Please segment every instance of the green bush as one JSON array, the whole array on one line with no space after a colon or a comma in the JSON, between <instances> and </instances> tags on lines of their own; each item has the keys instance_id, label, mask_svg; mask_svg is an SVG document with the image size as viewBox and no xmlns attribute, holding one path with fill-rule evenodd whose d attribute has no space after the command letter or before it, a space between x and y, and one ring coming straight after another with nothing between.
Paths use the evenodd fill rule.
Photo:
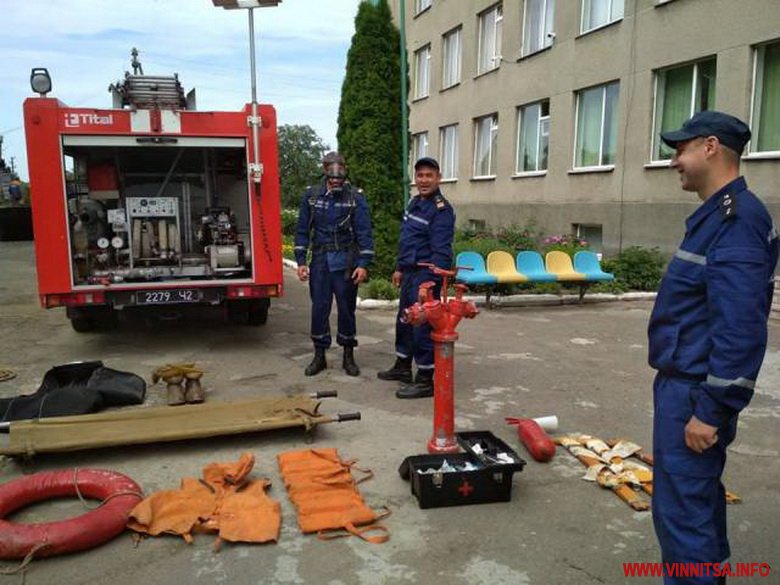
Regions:
<instances>
[{"instance_id":1,"label":"green bush","mask_svg":"<svg viewBox=\"0 0 780 585\"><path fill-rule=\"evenodd\" d=\"M283 235L282 240L282 254L285 259L295 260L293 249L293 236L287 235Z\"/></svg>"},{"instance_id":2,"label":"green bush","mask_svg":"<svg viewBox=\"0 0 780 585\"><path fill-rule=\"evenodd\" d=\"M510 246L493 237L476 237L476 238L464 240L456 240L453 245L454 253L456 257L460 252L467 251L474 251L479 253L486 258L489 253L496 250L504 250L514 255L514 249Z\"/></svg>"},{"instance_id":3,"label":"green bush","mask_svg":"<svg viewBox=\"0 0 780 585\"><path fill-rule=\"evenodd\" d=\"M499 228L496 234L497 239L507 246L510 246L515 253L522 250L538 250L538 235L536 232L536 227L534 222L530 222L523 227L512 225L505 227Z\"/></svg>"},{"instance_id":4,"label":"green bush","mask_svg":"<svg viewBox=\"0 0 780 585\"><path fill-rule=\"evenodd\" d=\"M296 230L299 214L298 210L294 209L283 209L281 213L282 233L287 236L294 236Z\"/></svg>"},{"instance_id":5,"label":"green bush","mask_svg":"<svg viewBox=\"0 0 780 585\"><path fill-rule=\"evenodd\" d=\"M616 282L628 290L657 291L666 261L657 248L650 249L634 246L626 249L616 257L602 262L602 268L606 271L615 274Z\"/></svg>"},{"instance_id":6,"label":"green bush","mask_svg":"<svg viewBox=\"0 0 780 585\"><path fill-rule=\"evenodd\" d=\"M365 283L360 285L359 290L359 297L367 299L395 300L399 297L398 290L389 280L380 278L373 278Z\"/></svg>"}]
</instances>

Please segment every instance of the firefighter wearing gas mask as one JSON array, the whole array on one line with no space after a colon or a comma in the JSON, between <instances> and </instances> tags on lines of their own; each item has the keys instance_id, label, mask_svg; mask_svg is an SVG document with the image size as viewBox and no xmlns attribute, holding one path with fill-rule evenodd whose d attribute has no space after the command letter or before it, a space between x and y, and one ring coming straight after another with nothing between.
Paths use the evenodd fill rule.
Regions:
<instances>
[{"instance_id":1,"label":"firefighter wearing gas mask","mask_svg":"<svg viewBox=\"0 0 780 585\"><path fill-rule=\"evenodd\" d=\"M357 345L355 316L358 285L367 278L367 269L374 257L372 229L368 205L362 190L354 188L346 179L346 168L343 156L336 152L328 152L322 160L324 178L317 186L308 186L302 198L294 245L298 279L309 282L312 305L310 334L314 347L314 358L305 370L305 375L312 376L327 368L326 353L332 342L329 319L334 296L338 308L337 344L343 347L342 367L349 376L359 376L360 370L354 358L354 349ZM309 249L311 253L310 263L306 263Z\"/></svg>"}]
</instances>

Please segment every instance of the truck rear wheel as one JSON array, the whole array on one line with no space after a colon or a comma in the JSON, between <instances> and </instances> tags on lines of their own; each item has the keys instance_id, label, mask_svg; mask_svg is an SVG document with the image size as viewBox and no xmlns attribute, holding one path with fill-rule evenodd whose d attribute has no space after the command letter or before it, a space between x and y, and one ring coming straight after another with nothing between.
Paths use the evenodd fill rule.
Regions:
<instances>
[{"instance_id":1,"label":"truck rear wheel","mask_svg":"<svg viewBox=\"0 0 780 585\"><path fill-rule=\"evenodd\" d=\"M110 306L99 306L97 307L68 307L66 310L73 330L80 333L84 333L99 330L105 331L115 329L118 323L118 319L117 312Z\"/></svg>"},{"instance_id":2,"label":"truck rear wheel","mask_svg":"<svg viewBox=\"0 0 780 585\"><path fill-rule=\"evenodd\" d=\"M252 326L264 325L267 321L270 304L270 299L266 298L262 298L260 299L254 299L249 302L248 315L248 324Z\"/></svg>"}]
</instances>

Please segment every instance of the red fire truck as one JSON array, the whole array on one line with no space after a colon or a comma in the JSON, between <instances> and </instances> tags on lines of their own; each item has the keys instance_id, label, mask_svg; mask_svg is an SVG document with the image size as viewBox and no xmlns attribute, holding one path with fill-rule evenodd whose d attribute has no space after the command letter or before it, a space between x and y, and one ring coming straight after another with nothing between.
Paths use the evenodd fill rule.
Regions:
<instances>
[{"instance_id":1,"label":"red fire truck","mask_svg":"<svg viewBox=\"0 0 780 585\"><path fill-rule=\"evenodd\" d=\"M248 104L240 111L196 111L194 89L186 95L177 76L150 76L134 70L109 88L113 97L112 109L72 108L46 95L52 88L46 69L34 69L30 83L39 96L26 99L24 111L40 302L44 308L65 307L74 329L79 332L116 325L117 311L137 306L210 304L225 307L232 321L259 324L265 323L271 298L282 295L281 228L275 109L269 105Z\"/></svg>"}]
</instances>

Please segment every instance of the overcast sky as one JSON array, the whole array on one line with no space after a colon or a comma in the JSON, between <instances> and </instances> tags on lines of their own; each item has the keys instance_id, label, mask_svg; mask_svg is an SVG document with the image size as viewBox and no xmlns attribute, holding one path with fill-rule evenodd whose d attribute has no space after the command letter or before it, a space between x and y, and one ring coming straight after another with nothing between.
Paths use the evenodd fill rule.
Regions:
<instances>
[{"instance_id":1,"label":"overcast sky","mask_svg":"<svg viewBox=\"0 0 780 585\"><path fill-rule=\"evenodd\" d=\"M107 85L121 78L130 67L130 49L137 46L145 74L178 74L186 92L196 87L199 110L237 110L250 100L250 87L247 12L218 9L208 0L0 0L0 134L4 135L3 155L8 163L13 155L17 170L23 179L28 179L21 103L32 94L28 83L31 67L47 67L53 80L53 95L70 106L112 107ZM283 0L280 6L255 10L259 102L275 105L280 124L309 124L331 146L336 147L337 114L345 65L359 0Z\"/></svg>"}]
</instances>

